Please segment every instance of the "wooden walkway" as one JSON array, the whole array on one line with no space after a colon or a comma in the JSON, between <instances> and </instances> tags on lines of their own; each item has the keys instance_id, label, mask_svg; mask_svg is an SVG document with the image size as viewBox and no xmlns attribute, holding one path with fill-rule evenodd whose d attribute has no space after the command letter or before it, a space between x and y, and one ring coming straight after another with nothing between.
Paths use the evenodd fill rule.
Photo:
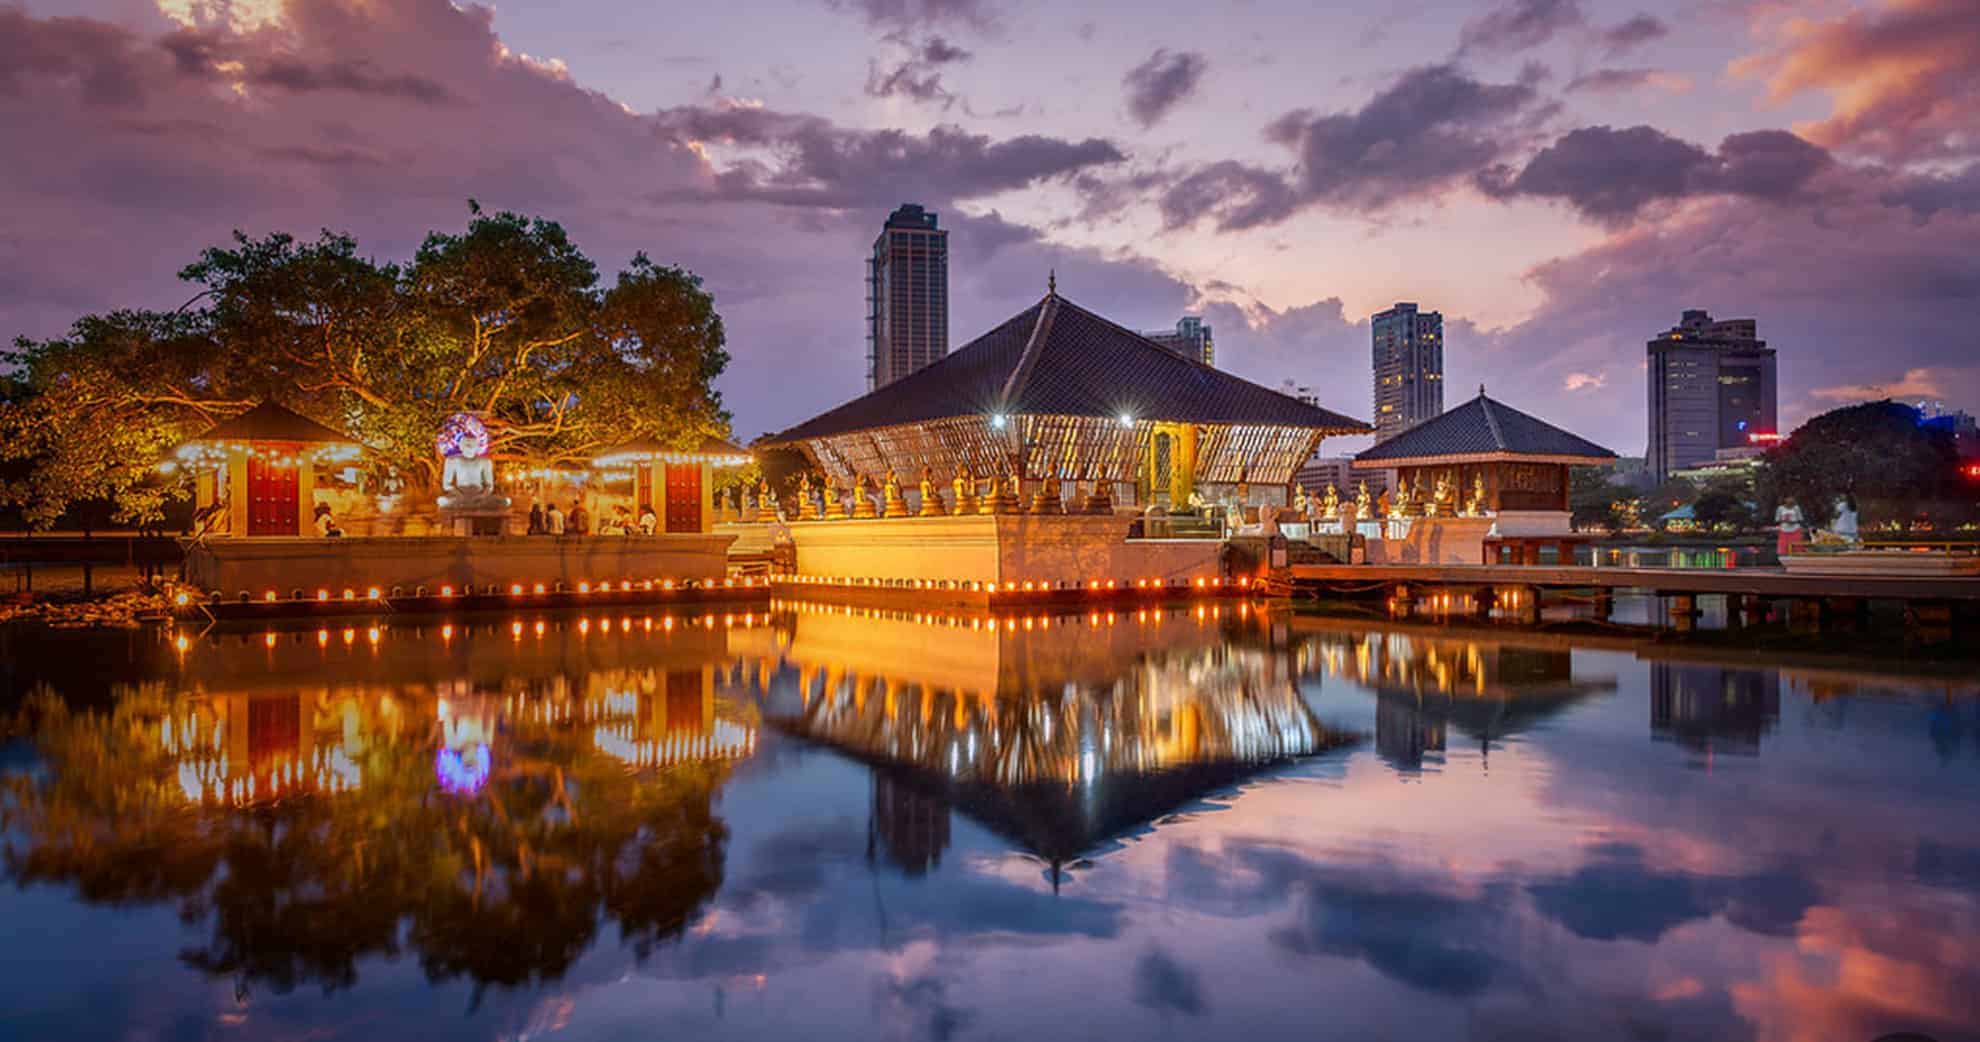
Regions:
<instances>
[{"instance_id":1,"label":"wooden walkway","mask_svg":"<svg viewBox=\"0 0 1980 1042\"><path fill-rule=\"evenodd\" d=\"M1663 595L1717 595L1796 599L1853 599L1910 602L1980 601L1980 577L1884 577L1791 575L1779 568L1700 569L1656 569L1574 566L1452 565L1333 565L1305 564L1290 566L1291 579L1296 589L1346 591L1415 586L1458 590L1510 587L1552 589L1637 590Z\"/></svg>"}]
</instances>

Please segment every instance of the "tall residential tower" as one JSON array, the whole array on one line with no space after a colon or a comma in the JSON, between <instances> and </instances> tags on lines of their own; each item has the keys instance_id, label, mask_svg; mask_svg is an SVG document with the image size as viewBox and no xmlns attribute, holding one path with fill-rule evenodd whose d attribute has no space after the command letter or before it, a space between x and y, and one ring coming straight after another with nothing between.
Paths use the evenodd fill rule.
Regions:
<instances>
[{"instance_id":1,"label":"tall residential tower","mask_svg":"<svg viewBox=\"0 0 1980 1042\"><path fill-rule=\"evenodd\" d=\"M1679 324L1647 342L1648 426L1647 468L1659 482L1674 472L1712 461L1719 450L1744 447L1777 434L1776 353L1757 337L1757 323L1754 319L1713 320L1706 310L1685 310Z\"/></svg>"},{"instance_id":2,"label":"tall residential tower","mask_svg":"<svg viewBox=\"0 0 1980 1042\"><path fill-rule=\"evenodd\" d=\"M937 215L916 204L904 204L890 215L876 241L867 264L868 389L876 389L928 365L946 355L948 342L948 260L946 231L938 229Z\"/></svg>"},{"instance_id":3,"label":"tall residential tower","mask_svg":"<svg viewBox=\"0 0 1980 1042\"><path fill-rule=\"evenodd\" d=\"M1441 312L1419 312L1416 303L1399 302L1392 308L1372 316L1375 439L1378 444L1418 424L1442 414L1444 366Z\"/></svg>"},{"instance_id":4,"label":"tall residential tower","mask_svg":"<svg viewBox=\"0 0 1980 1042\"><path fill-rule=\"evenodd\" d=\"M1174 330L1161 330L1144 332L1142 336L1177 355L1199 361L1206 365L1214 365L1214 346L1211 327L1195 316L1184 316L1178 322Z\"/></svg>"}]
</instances>

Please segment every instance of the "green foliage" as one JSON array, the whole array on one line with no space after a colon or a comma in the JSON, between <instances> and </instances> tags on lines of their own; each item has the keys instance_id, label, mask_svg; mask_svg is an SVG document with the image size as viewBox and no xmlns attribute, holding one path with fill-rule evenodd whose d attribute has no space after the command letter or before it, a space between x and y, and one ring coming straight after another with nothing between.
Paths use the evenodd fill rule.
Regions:
<instances>
[{"instance_id":1,"label":"green foliage","mask_svg":"<svg viewBox=\"0 0 1980 1042\"><path fill-rule=\"evenodd\" d=\"M1765 455L1757 484L1762 505L1768 515L1779 502L1794 499L1808 523L1818 527L1831 523L1834 501L1846 495L1855 498L1864 510L1873 502L1885 517L1909 518L1919 505L1946 496L1956 484L1957 455L1949 432L1924 426L1918 409L1887 400L1838 408L1811 419Z\"/></svg>"},{"instance_id":2,"label":"green foliage","mask_svg":"<svg viewBox=\"0 0 1980 1042\"><path fill-rule=\"evenodd\" d=\"M1693 504L1694 520L1700 528L1708 531L1726 529L1745 532L1756 526L1756 515L1750 503L1733 488L1714 486L1701 493Z\"/></svg>"},{"instance_id":3,"label":"green foliage","mask_svg":"<svg viewBox=\"0 0 1980 1042\"><path fill-rule=\"evenodd\" d=\"M151 520L182 486L160 478L154 466L177 445L258 401L273 399L353 434L373 449L372 465L419 489L436 485L440 466L432 441L443 419L456 412L478 412L490 425L495 456L545 466L579 464L613 444L644 435L687 447L706 435L727 436L729 418L711 384L728 363L722 322L696 276L637 255L609 286L601 286L596 267L554 222L475 209L464 233L431 233L405 266L364 258L352 237L328 232L308 244L281 233L209 249L180 273L201 292L177 312L122 312L82 318L67 336L42 342L18 341L0 360L19 371L0 399L0 459L21 472L0 487L0 502L20 505L32 524L46 528L72 503L105 497L118 503L120 521Z\"/></svg>"},{"instance_id":4,"label":"green foliage","mask_svg":"<svg viewBox=\"0 0 1980 1042\"><path fill-rule=\"evenodd\" d=\"M1623 530L1624 518L1618 503L1628 497L1626 490L1613 482L1610 467L1579 466L1570 468L1570 485L1569 498L1572 527L1582 530L1600 527L1613 534Z\"/></svg>"}]
</instances>

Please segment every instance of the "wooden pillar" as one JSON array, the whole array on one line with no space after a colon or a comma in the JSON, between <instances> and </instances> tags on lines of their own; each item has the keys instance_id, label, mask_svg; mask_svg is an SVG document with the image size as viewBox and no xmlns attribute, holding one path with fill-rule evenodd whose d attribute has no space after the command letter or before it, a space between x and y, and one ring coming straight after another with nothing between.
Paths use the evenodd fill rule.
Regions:
<instances>
[{"instance_id":1,"label":"wooden pillar","mask_svg":"<svg viewBox=\"0 0 1980 1042\"><path fill-rule=\"evenodd\" d=\"M1614 601L1613 590L1606 587L1596 589L1593 604L1593 616L1599 621L1607 621L1613 613Z\"/></svg>"},{"instance_id":2,"label":"wooden pillar","mask_svg":"<svg viewBox=\"0 0 1980 1042\"><path fill-rule=\"evenodd\" d=\"M314 512L316 479L316 465L306 446L298 449L296 456L298 472L296 481L298 503L296 536L315 536Z\"/></svg>"},{"instance_id":3,"label":"wooden pillar","mask_svg":"<svg viewBox=\"0 0 1980 1042\"><path fill-rule=\"evenodd\" d=\"M705 534L713 531L714 523L712 465L705 461L699 463L700 493L700 532Z\"/></svg>"},{"instance_id":4,"label":"wooden pillar","mask_svg":"<svg viewBox=\"0 0 1980 1042\"><path fill-rule=\"evenodd\" d=\"M227 482L229 503L226 533L235 536L248 535L249 499L246 449L237 446L228 450L225 477Z\"/></svg>"}]
</instances>

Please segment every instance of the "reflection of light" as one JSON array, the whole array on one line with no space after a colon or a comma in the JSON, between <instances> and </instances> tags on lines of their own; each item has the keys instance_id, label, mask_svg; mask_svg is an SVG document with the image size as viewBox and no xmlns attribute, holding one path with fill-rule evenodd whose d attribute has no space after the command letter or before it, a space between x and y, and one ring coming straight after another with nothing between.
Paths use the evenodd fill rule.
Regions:
<instances>
[{"instance_id":1,"label":"reflection of light","mask_svg":"<svg viewBox=\"0 0 1980 1042\"><path fill-rule=\"evenodd\" d=\"M443 791L460 794L471 794L479 791L488 780L492 756L486 743L478 743L463 750L442 749L436 754L435 769L439 786Z\"/></svg>"}]
</instances>

